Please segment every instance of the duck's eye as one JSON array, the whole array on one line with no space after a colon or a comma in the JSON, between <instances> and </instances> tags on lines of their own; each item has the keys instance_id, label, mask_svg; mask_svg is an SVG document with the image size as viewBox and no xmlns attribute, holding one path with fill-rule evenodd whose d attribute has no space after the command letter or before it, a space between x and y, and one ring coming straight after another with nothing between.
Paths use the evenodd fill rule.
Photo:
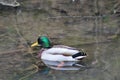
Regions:
<instances>
[{"instance_id":1,"label":"duck's eye","mask_svg":"<svg viewBox=\"0 0 120 80\"><path fill-rule=\"evenodd\" d=\"M39 37L38 40L38 44L42 44L43 42Z\"/></svg>"}]
</instances>

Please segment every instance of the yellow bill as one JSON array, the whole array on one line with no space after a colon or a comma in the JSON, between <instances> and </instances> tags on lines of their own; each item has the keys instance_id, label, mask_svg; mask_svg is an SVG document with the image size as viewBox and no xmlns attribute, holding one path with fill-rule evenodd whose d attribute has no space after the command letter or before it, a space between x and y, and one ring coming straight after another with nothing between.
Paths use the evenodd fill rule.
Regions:
<instances>
[{"instance_id":1,"label":"yellow bill","mask_svg":"<svg viewBox=\"0 0 120 80\"><path fill-rule=\"evenodd\" d=\"M32 44L31 47L39 46L38 42L36 42Z\"/></svg>"}]
</instances>

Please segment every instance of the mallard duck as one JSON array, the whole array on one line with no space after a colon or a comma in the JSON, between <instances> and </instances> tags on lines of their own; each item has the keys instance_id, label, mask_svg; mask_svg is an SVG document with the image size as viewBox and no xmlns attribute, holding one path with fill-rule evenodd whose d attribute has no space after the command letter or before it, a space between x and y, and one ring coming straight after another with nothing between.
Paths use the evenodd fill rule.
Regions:
<instances>
[{"instance_id":1,"label":"mallard duck","mask_svg":"<svg viewBox=\"0 0 120 80\"><path fill-rule=\"evenodd\" d=\"M48 37L44 36L40 36L40 38L39 36L37 42L34 43L30 46L32 47L36 46L41 45L42 49L40 50L39 54L38 54L40 58L44 61L57 61L62 63L57 66L61 66L65 63L62 62L71 61L73 62L78 61L86 57L87 56L86 53L85 53L82 51L80 51L75 48L63 45L56 45L52 46L50 41Z\"/></svg>"},{"instance_id":2,"label":"mallard duck","mask_svg":"<svg viewBox=\"0 0 120 80\"><path fill-rule=\"evenodd\" d=\"M86 57L86 53L83 52L71 47L62 45L57 45L51 46L51 44L49 38L45 36L40 36L38 39L38 41L32 44L31 47L32 47L36 46L41 45L42 48L39 54L40 56L41 54L41 59L51 61L77 61Z\"/></svg>"}]
</instances>

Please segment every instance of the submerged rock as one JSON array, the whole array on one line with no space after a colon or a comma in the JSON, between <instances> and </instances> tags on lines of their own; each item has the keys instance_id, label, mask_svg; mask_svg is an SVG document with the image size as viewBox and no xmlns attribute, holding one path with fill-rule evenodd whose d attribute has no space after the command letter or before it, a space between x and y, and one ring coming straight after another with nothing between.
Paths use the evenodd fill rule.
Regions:
<instances>
[{"instance_id":1,"label":"submerged rock","mask_svg":"<svg viewBox=\"0 0 120 80\"><path fill-rule=\"evenodd\" d=\"M9 8L9 6L13 7L17 7L20 6L20 2L19 4L16 0L2 0L4 1L0 1L0 4L3 6L8 6Z\"/></svg>"}]
</instances>

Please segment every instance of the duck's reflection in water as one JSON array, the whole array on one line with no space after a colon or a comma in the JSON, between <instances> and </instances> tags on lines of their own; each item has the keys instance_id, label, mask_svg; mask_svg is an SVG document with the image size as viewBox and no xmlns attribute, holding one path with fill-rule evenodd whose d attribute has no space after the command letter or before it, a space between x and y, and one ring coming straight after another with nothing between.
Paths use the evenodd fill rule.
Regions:
<instances>
[{"instance_id":1,"label":"duck's reflection in water","mask_svg":"<svg viewBox=\"0 0 120 80\"><path fill-rule=\"evenodd\" d=\"M60 70L80 70L81 68L85 68L86 67L82 62L68 61L61 62L59 61L54 61L42 60L46 65L47 66L53 69Z\"/></svg>"}]
</instances>

